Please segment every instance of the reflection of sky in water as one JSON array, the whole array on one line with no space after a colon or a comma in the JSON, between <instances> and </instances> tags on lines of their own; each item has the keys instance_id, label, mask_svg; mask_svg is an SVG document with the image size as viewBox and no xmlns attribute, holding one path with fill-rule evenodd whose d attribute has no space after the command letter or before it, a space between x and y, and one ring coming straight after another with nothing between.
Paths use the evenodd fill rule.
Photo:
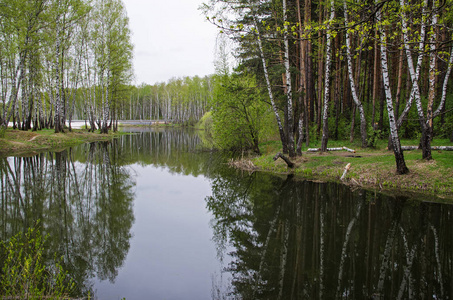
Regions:
<instances>
[{"instance_id":1,"label":"reflection of sky in water","mask_svg":"<svg viewBox=\"0 0 453 300\"><path fill-rule=\"evenodd\" d=\"M211 299L212 276L221 270L220 264L216 258L215 244L211 241L212 235L212 230L209 226L210 216L205 206L205 197L211 193L210 183L202 176L195 177L169 173L166 169L133 165L137 175L136 197L134 204L135 223L132 228L131 246L123 267L119 271L114 284L107 281L96 284L98 298L102 300L127 298L127 300L142 299Z\"/></svg>"}]
</instances>

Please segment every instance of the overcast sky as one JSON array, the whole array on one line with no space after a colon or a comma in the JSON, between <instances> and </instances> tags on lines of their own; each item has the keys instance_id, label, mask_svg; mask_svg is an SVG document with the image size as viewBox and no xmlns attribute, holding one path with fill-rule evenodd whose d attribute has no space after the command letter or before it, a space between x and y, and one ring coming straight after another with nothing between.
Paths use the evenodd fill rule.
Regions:
<instances>
[{"instance_id":1,"label":"overcast sky","mask_svg":"<svg viewBox=\"0 0 453 300\"><path fill-rule=\"evenodd\" d=\"M193 76L197 75L202 76L214 73L213 65L216 37L218 31L215 26L206 21L204 16L198 8L204 0L123 0L130 20L130 28L133 33L132 40L134 47L134 58L135 80L133 84L138 85L142 83L153 84L160 82L166 82L173 77Z\"/></svg>"}]
</instances>

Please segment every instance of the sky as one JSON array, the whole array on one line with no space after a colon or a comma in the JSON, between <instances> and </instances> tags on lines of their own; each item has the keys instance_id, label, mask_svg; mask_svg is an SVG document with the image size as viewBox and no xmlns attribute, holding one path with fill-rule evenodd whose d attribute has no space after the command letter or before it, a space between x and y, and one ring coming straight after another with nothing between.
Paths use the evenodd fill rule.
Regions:
<instances>
[{"instance_id":1,"label":"sky","mask_svg":"<svg viewBox=\"0 0 453 300\"><path fill-rule=\"evenodd\" d=\"M194 76L202 76L214 73L214 57L216 38L218 30L215 26L206 21L205 17L198 8L204 2L202 0L123 0L129 19L129 25L132 32L132 42L134 46L134 61L135 79L132 84L138 85L142 83L153 84L160 82L166 82L173 77Z\"/></svg>"}]
</instances>

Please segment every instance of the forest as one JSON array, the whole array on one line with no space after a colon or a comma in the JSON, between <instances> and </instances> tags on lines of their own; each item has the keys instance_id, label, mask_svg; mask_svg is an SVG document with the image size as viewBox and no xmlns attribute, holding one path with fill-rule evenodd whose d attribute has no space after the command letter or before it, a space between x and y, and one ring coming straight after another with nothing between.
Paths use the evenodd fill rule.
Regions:
<instances>
[{"instance_id":1,"label":"forest","mask_svg":"<svg viewBox=\"0 0 453 300\"><path fill-rule=\"evenodd\" d=\"M321 150L326 152L328 139L354 140L358 138L362 147L373 146L377 138L389 139L389 149L393 149L399 174L407 173L400 138L419 138L423 159L432 159L430 143L434 137L453 139L450 73L453 61L451 1L336 1L287 0L271 1L243 1L213 0L202 6L207 19L218 27L223 34L235 42L238 65L230 75L227 59L220 59L217 73L218 87L214 97L214 104L224 103L226 97L230 103L227 110L213 106L214 133L225 131L230 118L243 120L242 135L230 136L237 144L255 148L259 138L266 135L267 127L257 121L263 116L262 112L257 112L258 106L265 105L278 132L284 153L288 153L291 158L301 154L302 144L309 145L311 139L321 139ZM252 86L261 89L260 97L251 96L256 91ZM236 95L235 99L228 98L228 93Z\"/></svg>"},{"instance_id":2,"label":"forest","mask_svg":"<svg viewBox=\"0 0 453 300\"><path fill-rule=\"evenodd\" d=\"M302 147L314 140L321 140L321 150L326 152L329 139L360 142L361 148L374 147L378 139L386 139L395 156L398 174L407 173L400 138L418 139L423 159L432 160L431 144L432 138L453 139L453 121L450 73L453 63L451 0L439 1L363 1L261 0L211 0L199 7L206 20L219 28L214 75L176 78L162 83L133 85L133 48L127 13L121 0L24 0L4 1L0 5L1 23L0 76L1 80L0 135L9 124L21 130L55 129L56 133L71 129L71 120L85 120L90 131L106 132L118 129L118 121L130 119L159 120L172 124L193 125L199 122L213 138L216 146L223 149L250 149L260 153L259 143L272 138L280 139L283 153L293 157L302 155Z\"/></svg>"},{"instance_id":3,"label":"forest","mask_svg":"<svg viewBox=\"0 0 453 300\"><path fill-rule=\"evenodd\" d=\"M133 75L132 67L133 49L127 14L121 0L19 0L0 2L0 38L2 45L0 50L1 108L0 122L3 129L12 121L14 128L39 130L43 128L54 128L56 133L64 131L66 121L70 121L75 117L83 117L90 122L92 129L97 125L104 134L112 124L108 121L114 119L120 103L124 98Z\"/></svg>"}]
</instances>

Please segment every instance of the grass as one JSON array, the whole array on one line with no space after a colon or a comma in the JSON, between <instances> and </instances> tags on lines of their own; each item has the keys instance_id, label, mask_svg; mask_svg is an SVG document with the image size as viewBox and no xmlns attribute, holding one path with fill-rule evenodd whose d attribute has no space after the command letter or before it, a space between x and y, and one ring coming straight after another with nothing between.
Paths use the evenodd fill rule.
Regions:
<instances>
[{"instance_id":1,"label":"grass","mask_svg":"<svg viewBox=\"0 0 453 300\"><path fill-rule=\"evenodd\" d=\"M96 141L109 140L123 133L116 132L118 133L100 134L99 132L91 133L83 129L73 129L72 132L67 131L64 133L55 134L54 130L49 129L45 129L38 131L26 131L7 129L5 133L4 138L0 138L0 156L5 156L30 155L41 151L50 150L61 150L65 148L88 142Z\"/></svg>"},{"instance_id":2,"label":"grass","mask_svg":"<svg viewBox=\"0 0 453 300\"><path fill-rule=\"evenodd\" d=\"M387 140L380 140L375 148L368 148L362 149L358 143L350 143L346 141L329 141L328 147L338 147L345 146L356 150L356 154L344 151L333 151L325 153L315 152L306 152L308 148L320 148L320 141L313 141L309 146L303 148L303 155L292 160L297 166L292 169L288 168L285 162L280 159L274 162L273 157L277 152L281 152L281 145L279 141L270 141L260 144L261 156L248 158L256 169L276 173L284 174L291 173L304 178L328 181L339 181L347 163L352 164L343 183L355 186L395 193L403 193L414 192L421 195L427 200L435 196L453 200L453 157L453 151L432 151L433 160L428 161L422 160L421 150L405 151L404 155L407 166L410 170L409 174L403 175L396 174L396 166L393 152L387 150ZM449 146L453 145L449 140L434 140L432 146L440 145ZM419 145L417 140L402 140L402 145Z\"/></svg>"}]
</instances>

